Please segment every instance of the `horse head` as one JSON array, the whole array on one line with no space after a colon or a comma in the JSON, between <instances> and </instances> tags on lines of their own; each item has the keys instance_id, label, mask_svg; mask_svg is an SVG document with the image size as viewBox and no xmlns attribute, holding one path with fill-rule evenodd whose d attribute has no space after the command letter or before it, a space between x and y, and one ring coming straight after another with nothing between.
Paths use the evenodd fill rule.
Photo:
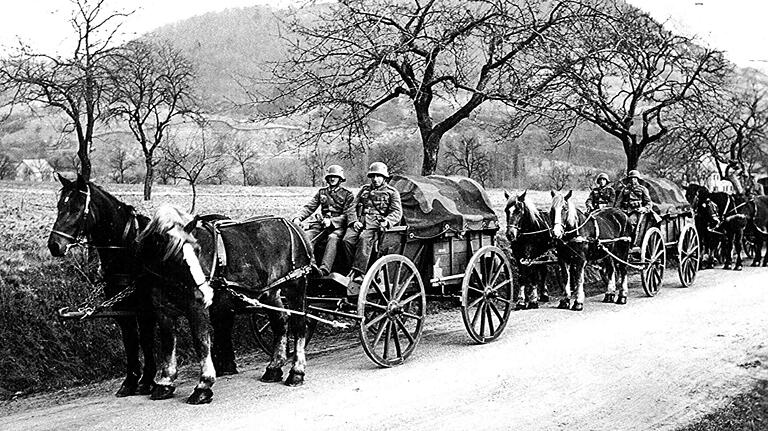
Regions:
<instances>
[{"instance_id":1,"label":"horse head","mask_svg":"<svg viewBox=\"0 0 768 431\"><path fill-rule=\"evenodd\" d=\"M72 245L77 244L82 236L87 235L94 223L91 213L91 185L79 173L75 181L71 181L57 174L62 186L57 204L57 216L48 239L48 247L52 255L58 257L63 256Z\"/></svg>"},{"instance_id":2,"label":"horse head","mask_svg":"<svg viewBox=\"0 0 768 431\"><path fill-rule=\"evenodd\" d=\"M572 190L563 196L560 192L551 191L552 201L550 212L550 220L552 227L553 236L558 239L562 238L567 228L575 228L578 223L578 214L574 204L570 199L572 195Z\"/></svg>"},{"instance_id":3,"label":"horse head","mask_svg":"<svg viewBox=\"0 0 768 431\"><path fill-rule=\"evenodd\" d=\"M524 214L525 208L524 200L527 192L523 192L522 194L517 196L511 195L505 190L505 197L507 200L505 207L506 225L506 234L507 238L510 242L514 242L518 239L518 235L520 230L520 224Z\"/></svg>"},{"instance_id":4,"label":"horse head","mask_svg":"<svg viewBox=\"0 0 768 431\"><path fill-rule=\"evenodd\" d=\"M173 283L185 286L196 286L195 296L201 299L206 308L211 304L213 297L213 291L205 274L211 271L212 258L205 256L211 252L211 247L201 247L195 234L200 232L198 225L199 219L171 205L161 205L147 226L141 233L137 239L138 245L138 255L146 271L152 275Z\"/></svg>"}]
</instances>

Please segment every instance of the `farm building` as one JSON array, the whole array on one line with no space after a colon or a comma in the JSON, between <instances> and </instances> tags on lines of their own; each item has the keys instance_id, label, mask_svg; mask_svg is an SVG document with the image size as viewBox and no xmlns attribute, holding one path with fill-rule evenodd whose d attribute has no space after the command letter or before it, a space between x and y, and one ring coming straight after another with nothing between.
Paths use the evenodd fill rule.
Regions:
<instances>
[{"instance_id":1,"label":"farm building","mask_svg":"<svg viewBox=\"0 0 768 431\"><path fill-rule=\"evenodd\" d=\"M38 182L55 180L54 170L46 159L25 159L17 164L15 179L18 181L29 181Z\"/></svg>"}]
</instances>

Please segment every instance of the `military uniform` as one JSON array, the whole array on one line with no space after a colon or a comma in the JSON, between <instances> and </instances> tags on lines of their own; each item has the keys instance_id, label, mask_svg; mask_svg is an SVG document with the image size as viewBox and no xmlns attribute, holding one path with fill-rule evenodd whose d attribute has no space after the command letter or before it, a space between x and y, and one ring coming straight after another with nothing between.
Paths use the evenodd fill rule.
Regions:
<instances>
[{"instance_id":1,"label":"military uniform","mask_svg":"<svg viewBox=\"0 0 768 431\"><path fill-rule=\"evenodd\" d=\"M598 209L612 206L615 200L615 191L610 185L606 185L603 187L600 186L593 188L585 204L588 211L592 211Z\"/></svg>"},{"instance_id":2,"label":"military uniform","mask_svg":"<svg viewBox=\"0 0 768 431\"><path fill-rule=\"evenodd\" d=\"M375 189L370 183L363 186L355 199L355 220L349 221L352 223L359 220L364 226L359 232L353 228L347 230L343 242L348 257L354 256L351 268L361 273L366 272L372 249L373 243L380 228L385 227L391 227L399 224L402 217L402 207L399 191L385 183Z\"/></svg>"},{"instance_id":3,"label":"military uniform","mask_svg":"<svg viewBox=\"0 0 768 431\"><path fill-rule=\"evenodd\" d=\"M343 237L348 225L356 219L353 193L345 187L340 185L333 187L326 187L319 189L312 199L293 217L303 221L312 215L320 207L320 212L310 224L306 232L313 244L327 238L327 244L320 264L331 271L337 252L338 243ZM322 221L327 218L332 225L325 227Z\"/></svg>"},{"instance_id":4,"label":"military uniform","mask_svg":"<svg viewBox=\"0 0 768 431\"><path fill-rule=\"evenodd\" d=\"M617 197L614 206L626 212L628 216L628 220L632 227L632 231L637 241L637 231L643 214L642 209L649 213L652 211L650 195L648 190L645 186L638 184L634 186L631 182L626 184Z\"/></svg>"}]
</instances>

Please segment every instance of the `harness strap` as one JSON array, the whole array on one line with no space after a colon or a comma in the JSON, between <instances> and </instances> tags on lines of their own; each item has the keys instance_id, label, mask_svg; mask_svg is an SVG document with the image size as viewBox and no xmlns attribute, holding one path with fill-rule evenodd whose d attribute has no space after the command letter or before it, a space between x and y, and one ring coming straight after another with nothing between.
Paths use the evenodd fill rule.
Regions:
<instances>
[{"instance_id":1,"label":"harness strap","mask_svg":"<svg viewBox=\"0 0 768 431\"><path fill-rule=\"evenodd\" d=\"M312 272L312 265L306 265L293 270L287 274L270 282L266 285L253 287L241 285L241 284L227 280L222 277L217 278L217 281L225 288L232 290L240 290L256 294L257 296L269 291L275 287L286 282L302 277Z\"/></svg>"}]
</instances>

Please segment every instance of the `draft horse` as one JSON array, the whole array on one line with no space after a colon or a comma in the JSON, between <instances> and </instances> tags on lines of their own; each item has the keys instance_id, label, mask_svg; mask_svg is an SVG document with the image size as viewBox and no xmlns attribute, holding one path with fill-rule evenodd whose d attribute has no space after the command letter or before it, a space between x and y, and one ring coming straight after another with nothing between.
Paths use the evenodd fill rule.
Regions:
<instances>
[{"instance_id":1,"label":"draft horse","mask_svg":"<svg viewBox=\"0 0 768 431\"><path fill-rule=\"evenodd\" d=\"M552 201L550 212L550 220L558 258L565 266L566 277L571 281L566 284L565 297L559 304L559 308L581 311L585 300L584 287L584 272L587 263L600 263L608 281L607 289L603 302L611 302L615 300L617 304L626 304L628 291L626 262L629 254L632 229L626 214L617 208L605 208L586 214L576 208L570 191L565 195L551 191ZM616 287L615 274L618 273L620 288L617 298L615 295ZM576 287L576 296L572 303L571 285Z\"/></svg>"},{"instance_id":2,"label":"draft horse","mask_svg":"<svg viewBox=\"0 0 768 431\"><path fill-rule=\"evenodd\" d=\"M213 290L228 290L232 303L223 308L236 312L250 305L263 304L267 309L274 336L274 353L261 380L267 382L282 382L282 367L287 363L286 350L289 330L295 341L291 369L285 385L296 386L303 384L306 364L305 351L306 326L304 317L307 284L318 275L313 259L311 245L303 233L291 223L280 217L267 216L240 222L232 221L212 223L186 213L172 206L164 205L159 208L147 227L139 236L139 257L148 276L164 281L153 285L150 295L160 330L162 365L161 376L152 395L153 400L172 397L177 376L174 323L182 315L188 320L197 357L201 367L199 382L187 400L191 405L211 402L216 374L211 357L211 340L208 306L224 298Z\"/></svg>"},{"instance_id":3,"label":"draft horse","mask_svg":"<svg viewBox=\"0 0 768 431\"><path fill-rule=\"evenodd\" d=\"M74 182L58 175L62 186L57 205L57 216L48 239L48 248L54 257L64 256L70 248L79 245L86 245L95 249L98 255L105 283L104 294L108 300L126 292L132 292L113 306L115 310L135 312L136 316L120 316L115 319L121 331L127 365L126 376L115 396L121 397L138 394L148 395L153 388L156 366L153 351L153 335L154 325L151 314L141 311L147 309L140 292L134 285L140 272L135 256L135 239L149 221L147 217L137 214L133 207L122 202L93 183L85 181L80 174ZM140 346L144 356L143 370L139 357Z\"/></svg>"},{"instance_id":4,"label":"draft horse","mask_svg":"<svg viewBox=\"0 0 768 431\"><path fill-rule=\"evenodd\" d=\"M505 206L506 226L506 236L510 243L518 268L521 290L517 300L516 309L534 309L539 307L539 301L546 303L549 299L549 293L546 283L548 270L545 264L532 265L526 264L523 260L535 260L545 255L552 247L551 232L549 220L539 212L532 202L525 200L527 191L517 196L511 195L505 191L505 197L507 201Z\"/></svg>"}]
</instances>

